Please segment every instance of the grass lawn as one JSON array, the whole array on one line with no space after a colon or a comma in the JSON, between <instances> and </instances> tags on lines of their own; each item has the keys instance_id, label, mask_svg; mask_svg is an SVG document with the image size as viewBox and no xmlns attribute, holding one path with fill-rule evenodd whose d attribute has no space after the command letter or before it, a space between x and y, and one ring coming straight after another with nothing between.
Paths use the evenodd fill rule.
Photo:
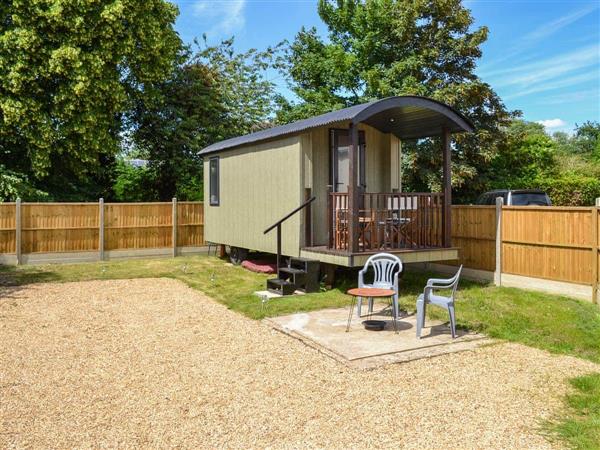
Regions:
<instances>
[{"instance_id":1,"label":"grass lawn","mask_svg":"<svg viewBox=\"0 0 600 450\"><path fill-rule=\"evenodd\" d=\"M252 292L264 289L267 275L256 274L214 257L196 256L191 257L133 260L96 263L27 266L0 266L0 285L20 285L38 282L58 282L107 279L157 277L176 278L201 291L230 308L254 319L322 308L347 306L350 300L344 291L356 284L356 272L349 272L339 279L335 288L325 292L271 300L265 309L261 308L261 301ZM600 363L600 309L595 305L566 297L480 284L462 280L456 308L458 325L493 337L521 343L556 353L572 355ZM580 448L600 448L600 374L573 380L577 393L568 398L569 412L562 417L560 423L554 423L551 428L571 445ZM401 281L401 306L408 311L414 311L416 297L421 291L430 274L406 272ZM428 307L428 317L446 320L443 311Z\"/></svg>"},{"instance_id":2,"label":"grass lawn","mask_svg":"<svg viewBox=\"0 0 600 450\"><path fill-rule=\"evenodd\" d=\"M552 434L557 436L567 442L571 448L585 450L600 449L600 374L593 374L585 376L579 377L570 380L575 392L567 396L566 400L567 406L567 411L565 416L561 417L555 422L549 424L549 430Z\"/></svg>"},{"instance_id":3,"label":"grass lawn","mask_svg":"<svg viewBox=\"0 0 600 450\"><path fill-rule=\"evenodd\" d=\"M252 293L257 290L263 290L268 276L253 273L212 256L130 260L96 263L14 266L0 266L0 285L16 285L49 281L72 281L127 278L166 277L178 279L203 292L232 309L254 319L328 307L348 306L349 300L344 291L356 284L356 275L352 271L340 278L334 289L319 293L271 300L266 309L262 310L260 300ZM573 355L600 363L600 308L589 303L569 298L511 288L502 288L470 282L463 280L460 285L457 307L458 326L485 333L489 336L522 343L553 352ZM426 280L431 274L405 272L400 284L401 296L401 306L408 311L414 311L416 296L421 293ZM442 309L428 308L430 318L447 319Z\"/></svg>"}]
</instances>

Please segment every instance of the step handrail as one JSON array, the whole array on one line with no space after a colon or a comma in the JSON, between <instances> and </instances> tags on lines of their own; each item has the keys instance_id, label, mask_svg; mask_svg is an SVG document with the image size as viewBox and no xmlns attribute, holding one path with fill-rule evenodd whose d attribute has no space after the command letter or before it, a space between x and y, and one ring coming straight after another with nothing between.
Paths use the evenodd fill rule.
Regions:
<instances>
[{"instance_id":1,"label":"step handrail","mask_svg":"<svg viewBox=\"0 0 600 450\"><path fill-rule=\"evenodd\" d=\"M266 229L262 234L266 234L281 224L295 214L307 206L311 203L316 200L316 196L313 196L307 200L302 204L289 213L278 221Z\"/></svg>"},{"instance_id":2,"label":"step handrail","mask_svg":"<svg viewBox=\"0 0 600 450\"><path fill-rule=\"evenodd\" d=\"M277 250L277 265L278 277L279 275L279 269L281 266L281 259L282 255L281 250L282 246L281 237L281 224L299 211L308 206L317 198L314 195L307 200L288 214L272 225L265 230L262 234L266 234L272 230L272 229L277 228L277 242L276 246Z\"/></svg>"}]
</instances>

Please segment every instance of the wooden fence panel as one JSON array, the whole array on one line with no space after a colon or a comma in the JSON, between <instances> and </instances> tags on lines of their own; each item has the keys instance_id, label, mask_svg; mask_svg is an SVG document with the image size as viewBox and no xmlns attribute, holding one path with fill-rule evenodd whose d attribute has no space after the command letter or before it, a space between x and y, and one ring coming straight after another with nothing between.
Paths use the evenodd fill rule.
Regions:
<instances>
[{"instance_id":1,"label":"wooden fence panel","mask_svg":"<svg viewBox=\"0 0 600 450\"><path fill-rule=\"evenodd\" d=\"M102 203L22 203L21 208L21 253L99 252L100 230L100 208ZM104 204L104 250L111 250L172 248L173 230L173 202L157 203L120 203ZM204 211L202 202L179 202L177 206L177 246L182 247L199 247L204 245ZM16 254L16 203L0 203L0 254Z\"/></svg>"},{"instance_id":2,"label":"wooden fence panel","mask_svg":"<svg viewBox=\"0 0 600 450\"><path fill-rule=\"evenodd\" d=\"M594 277L593 265L596 259L594 242L593 215L598 213L592 208L570 208L508 207L504 207L502 222L502 272L511 274L584 284L592 284Z\"/></svg>"},{"instance_id":3,"label":"wooden fence panel","mask_svg":"<svg viewBox=\"0 0 600 450\"><path fill-rule=\"evenodd\" d=\"M105 250L127 249L160 248L172 247L172 203L146 203L142 204L126 203L120 204L105 204Z\"/></svg>"},{"instance_id":4,"label":"wooden fence panel","mask_svg":"<svg viewBox=\"0 0 600 450\"><path fill-rule=\"evenodd\" d=\"M178 220L177 225L177 244L179 247L194 246L200 246L204 245L204 209L202 203L192 202L177 202L177 209Z\"/></svg>"},{"instance_id":5,"label":"wooden fence panel","mask_svg":"<svg viewBox=\"0 0 600 450\"><path fill-rule=\"evenodd\" d=\"M584 284L592 284L592 253L590 249L582 249L519 244L503 243L502 272L523 276Z\"/></svg>"},{"instance_id":6,"label":"wooden fence panel","mask_svg":"<svg viewBox=\"0 0 600 450\"><path fill-rule=\"evenodd\" d=\"M0 253L5 253L12 254L16 253L15 241L16 237L15 229L16 223L15 217L16 215L16 207L15 203L0 203Z\"/></svg>"},{"instance_id":7,"label":"wooden fence panel","mask_svg":"<svg viewBox=\"0 0 600 450\"><path fill-rule=\"evenodd\" d=\"M495 243L496 221L496 208L493 206L468 206L456 205L452 207L452 247L460 247L459 260L447 263L455 265L462 264L466 267L480 270L495 271Z\"/></svg>"},{"instance_id":8,"label":"wooden fence panel","mask_svg":"<svg viewBox=\"0 0 600 450\"><path fill-rule=\"evenodd\" d=\"M84 203L23 203L22 208L22 253L82 251L93 251L98 249L99 208L97 204Z\"/></svg>"},{"instance_id":9,"label":"wooden fence panel","mask_svg":"<svg viewBox=\"0 0 600 450\"><path fill-rule=\"evenodd\" d=\"M592 208L558 207L519 207L505 206L503 210L503 242L533 243L538 245L543 244L569 247L592 246L593 235L591 231L592 221Z\"/></svg>"}]
</instances>

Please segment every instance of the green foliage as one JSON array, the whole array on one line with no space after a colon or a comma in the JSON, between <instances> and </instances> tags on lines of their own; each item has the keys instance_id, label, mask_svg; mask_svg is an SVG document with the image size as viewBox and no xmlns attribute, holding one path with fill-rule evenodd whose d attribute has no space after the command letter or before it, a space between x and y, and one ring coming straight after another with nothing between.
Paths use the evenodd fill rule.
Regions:
<instances>
[{"instance_id":1,"label":"green foliage","mask_svg":"<svg viewBox=\"0 0 600 450\"><path fill-rule=\"evenodd\" d=\"M574 135L570 136L564 133L555 133L553 136L559 147L559 155L561 159L561 166L565 167L585 173L589 175L600 177L600 123L588 121L583 124L577 126Z\"/></svg>"},{"instance_id":2,"label":"green foliage","mask_svg":"<svg viewBox=\"0 0 600 450\"><path fill-rule=\"evenodd\" d=\"M200 49L192 57L192 63L204 65L215 77L213 88L219 103L217 110L221 115L218 120L222 121L214 125L218 134L210 136L210 143L224 139L245 134L265 128L271 125L271 116L275 108L275 84L267 78L267 71L280 68L282 64L280 54L281 44L260 51L253 49L237 54L234 49L234 39L230 38L215 46L207 45L205 39L203 44L196 42Z\"/></svg>"},{"instance_id":3,"label":"green foliage","mask_svg":"<svg viewBox=\"0 0 600 450\"><path fill-rule=\"evenodd\" d=\"M587 121L584 124L577 126L576 133L573 139L574 143L574 151L588 155L600 161L600 123L598 122Z\"/></svg>"},{"instance_id":4,"label":"green foliage","mask_svg":"<svg viewBox=\"0 0 600 450\"><path fill-rule=\"evenodd\" d=\"M564 172L556 175L544 175L534 179L522 185L523 187L543 189L551 198L553 205L568 206L589 206L594 205L596 198L600 198L600 180L598 177L590 176L574 172Z\"/></svg>"},{"instance_id":5,"label":"green foliage","mask_svg":"<svg viewBox=\"0 0 600 450\"><path fill-rule=\"evenodd\" d=\"M21 198L24 201L40 201L47 200L49 196L48 193L39 190L33 187L25 175L8 170L2 165L0 163L0 202L14 202L17 198Z\"/></svg>"},{"instance_id":6,"label":"green foliage","mask_svg":"<svg viewBox=\"0 0 600 450\"><path fill-rule=\"evenodd\" d=\"M138 101L131 117L133 145L149 160L148 168L143 173L145 185L149 187L144 195L156 195L155 199L169 200L174 196L182 200L201 200L203 195L202 182L202 162L198 154L202 148L216 141L247 133L264 126L272 108L273 84L265 79L265 70L272 65L274 54L273 48L261 53L254 50L239 54L234 52L232 38L216 46L209 46L204 43L194 55L187 49L181 52L171 75L167 80L146 85L146 95ZM142 174L130 171L120 175L119 195L125 195L128 191L122 189L124 180L132 177L139 182Z\"/></svg>"},{"instance_id":7,"label":"green foliage","mask_svg":"<svg viewBox=\"0 0 600 450\"><path fill-rule=\"evenodd\" d=\"M490 181L490 189L514 189L530 187L532 181L554 170L556 162L555 158L557 147L552 138L545 133L543 126L535 123L516 120L511 123L506 132L507 138L498 154L492 161L489 174L494 177Z\"/></svg>"},{"instance_id":8,"label":"green foliage","mask_svg":"<svg viewBox=\"0 0 600 450\"><path fill-rule=\"evenodd\" d=\"M174 195L183 200L189 199L181 192L180 183L187 183L190 178L201 174L202 168L199 152L208 142L208 136L214 134L213 127L217 124L220 110L213 84L215 80L214 75L202 64L190 63L187 53L180 55L180 60L167 80L146 86L146 95L137 103L132 115L133 132L132 137L133 144L145 157L149 162L148 167L139 173L130 171L131 174L143 175L143 182L148 188L146 194L155 196L152 200L170 200Z\"/></svg>"},{"instance_id":9,"label":"green foliage","mask_svg":"<svg viewBox=\"0 0 600 450\"><path fill-rule=\"evenodd\" d=\"M132 100L142 95L144 85L164 78L170 71L173 59L181 44L173 27L178 9L170 2L163 0L70 1L66 0L6 0L0 7L0 158L8 169L24 174L37 182L60 188L62 178L73 184L86 184L88 175L102 170L104 160L118 152L123 113L131 107ZM86 189L76 195L85 196Z\"/></svg>"},{"instance_id":10,"label":"green foliage","mask_svg":"<svg viewBox=\"0 0 600 450\"><path fill-rule=\"evenodd\" d=\"M458 197L474 190L479 191L483 185L479 176L496 154L504 138L502 127L512 117L494 91L475 75L476 60L482 55L480 47L487 38L487 27L473 28L473 19L468 9L464 8L460 0L417 2L410 0L343 0L337 1L319 0L319 13L328 28L328 42L318 35L315 29L302 29L288 49L288 72L292 91L302 100L299 104L291 104L280 98L281 111L277 115L278 122L286 122L381 97L410 94L428 96L453 106L467 115L475 123L476 133L456 135L453 159L453 183ZM438 140L430 139L417 143L404 143L405 186L416 190L439 189L441 182L441 153Z\"/></svg>"},{"instance_id":11,"label":"green foliage","mask_svg":"<svg viewBox=\"0 0 600 450\"><path fill-rule=\"evenodd\" d=\"M156 200L157 195L152 186L151 173L147 167L135 167L125 160L122 159L117 162L116 169L116 176L113 188L116 200L124 202L137 202L152 201Z\"/></svg>"},{"instance_id":12,"label":"green foliage","mask_svg":"<svg viewBox=\"0 0 600 450\"><path fill-rule=\"evenodd\" d=\"M600 161L596 162L592 157L597 141L593 140L593 131L598 127L589 123L577 128L572 136L565 133L556 133L550 138L542 125L515 119L506 129L507 138L498 154L492 161L485 173L487 177L485 190L506 188L511 189L534 188L546 191L555 206L589 206L594 204L595 198L600 197ZM480 192L473 191L473 198Z\"/></svg>"}]
</instances>

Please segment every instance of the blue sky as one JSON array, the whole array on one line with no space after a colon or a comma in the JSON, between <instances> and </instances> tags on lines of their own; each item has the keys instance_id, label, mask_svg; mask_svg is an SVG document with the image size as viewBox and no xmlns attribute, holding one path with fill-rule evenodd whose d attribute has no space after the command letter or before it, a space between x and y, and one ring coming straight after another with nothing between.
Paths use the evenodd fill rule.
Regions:
<instances>
[{"instance_id":1,"label":"blue sky","mask_svg":"<svg viewBox=\"0 0 600 450\"><path fill-rule=\"evenodd\" d=\"M485 25L489 28L489 37L483 48L483 54L477 72L483 80L491 84L509 108L522 110L525 120L544 122L548 131L571 131L576 124L589 120L600 121L600 0L527 0L523 1L497 0L466 0L465 5L472 11L476 26ZM205 33L211 43L235 34L237 50L252 48L262 49L286 39L291 40L302 26L316 26L324 37L326 30L316 12L316 0L174 0L180 8L180 15L176 27L184 41L189 42ZM274 75L274 80L285 95L289 94L282 79Z\"/></svg>"}]
</instances>

